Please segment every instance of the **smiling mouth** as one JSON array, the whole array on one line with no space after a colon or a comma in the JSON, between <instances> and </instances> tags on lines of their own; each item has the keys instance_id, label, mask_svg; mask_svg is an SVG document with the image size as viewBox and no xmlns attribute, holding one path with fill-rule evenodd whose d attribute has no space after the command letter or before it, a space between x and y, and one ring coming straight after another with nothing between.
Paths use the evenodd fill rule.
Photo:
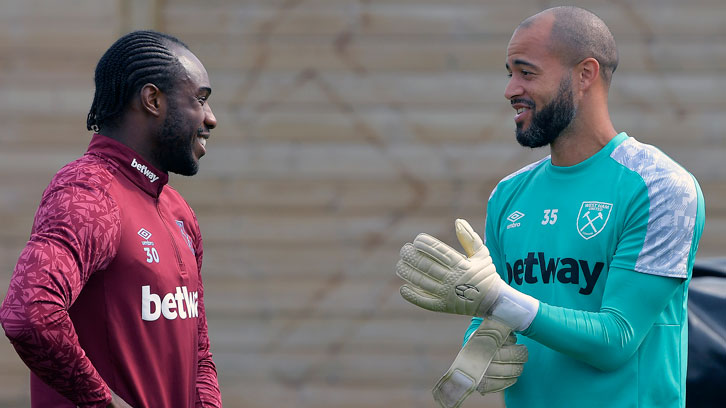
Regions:
<instances>
[{"instance_id":1,"label":"smiling mouth","mask_svg":"<svg viewBox=\"0 0 726 408\"><path fill-rule=\"evenodd\" d=\"M514 119L514 121L518 123L524 120L524 119L532 109L531 107L526 107L520 106L516 108L516 113Z\"/></svg>"},{"instance_id":2,"label":"smiling mouth","mask_svg":"<svg viewBox=\"0 0 726 408\"><path fill-rule=\"evenodd\" d=\"M527 116L529 112L534 109L534 104L532 101L524 99L514 99L510 101L513 108L514 108L516 113L514 119L518 123L524 120L525 116Z\"/></svg>"},{"instance_id":3,"label":"smiling mouth","mask_svg":"<svg viewBox=\"0 0 726 408\"><path fill-rule=\"evenodd\" d=\"M209 139L210 135L208 133L206 134L198 134L198 138L201 145L205 146L208 139Z\"/></svg>"},{"instance_id":4,"label":"smiling mouth","mask_svg":"<svg viewBox=\"0 0 726 408\"><path fill-rule=\"evenodd\" d=\"M208 132L200 131L203 129L199 129L201 130L197 132L197 136L196 139L199 144L201 147L201 153L199 157L200 157L206 153L206 145L207 141L210 137L210 133Z\"/></svg>"}]
</instances>

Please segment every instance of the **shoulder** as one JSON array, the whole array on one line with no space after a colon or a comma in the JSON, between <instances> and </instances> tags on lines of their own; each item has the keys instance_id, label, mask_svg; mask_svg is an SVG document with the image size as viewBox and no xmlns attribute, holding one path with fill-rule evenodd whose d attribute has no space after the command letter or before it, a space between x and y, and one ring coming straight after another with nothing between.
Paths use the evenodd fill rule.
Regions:
<instances>
[{"instance_id":1,"label":"shoulder","mask_svg":"<svg viewBox=\"0 0 726 408\"><path fill-rule=\"evenodd\" d=\"M60 231L59 236L76 236L80 239L90 238L112 242L120 224L120 210L118 204L109 191L116 174L115 167L103 159L88 154L68 164L58 171L43 194L34 222L33 231Z\"/></svg>"},{"instance_id":2,"label":"shoulder","mask_svg":"<svg viewBox=\"0 0 726 408\"><path fill-rule=\"evenodd\" d=\"M524 179L529 176L537 169L551 159L549 155L535 162L529 164L512 173L501 179L492 191L489 197L490 201L498 190L505 190L512 185L516 185Z\"/></svg>"},{"instance_id":3,"label":"shoulder","mask_svg":"<svg viewBox=\"0 0 726 408\"><path fill-rule=\"evenodd\" d=\"M689 272L688 262L699 240L703 222L703 198L695 178L681 166L656 147L639 142L629 137L613 150L611 158L625 168L641 186L632 193L635 204L630 207L634 226L639 230L637 235L642 242L637 251L637 259L634 267L636 271L664 276L686 278Z\"/></svg>"},{"instance_id":4,"label":"shoulder","mask_svg":"<svg viewBox=\"0 0 726 408\"><path fill-rule=\"evenodd\" d=\"M641 181L646 190L650 200L666 199L671 200L681 198L683 204L698 201L699 191L695 179L687 170L659 149L651 145L642 143L631 137L617 146L610 155L613 160L628 170Z\"/></svg>"},{"instance_id":5,"label":"shoulder","mask_svg":"<svg viewBox=\"0 0 726 408\"><path fill-rule=\"evenodd\" d=\"M118 169L116 164L96 155L90 154L85 155L66 165L58 171L49 185L49 189L56 189L75 186L96 190L107 190L115 177Z\"/></svg>"}]
</instances>

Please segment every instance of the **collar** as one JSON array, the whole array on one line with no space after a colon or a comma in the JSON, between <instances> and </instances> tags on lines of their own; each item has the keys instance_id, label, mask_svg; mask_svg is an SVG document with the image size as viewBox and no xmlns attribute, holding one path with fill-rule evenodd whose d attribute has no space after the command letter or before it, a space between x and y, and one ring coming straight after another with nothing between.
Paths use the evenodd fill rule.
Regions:
<instances>
[{"instance_id":1,"label":"collar","mask_svg":"<svg viewBox=\"0 0 726 408\"><path fill-rule=\"evenodd\" d=\"M547 164L547 170L552 174L563 176L577 174L592 166L604 157L610 156L614 149L623 141L629 137L626 132L620 132L607 143L606 145L593 155L579 163L571 166L556 166L552 164L550 159Z\"/></svg>"},{"instance_id":2,"label":"collar","mask_svg":"<svg viewBox=\"0 0 726 408\"><path fill-rule=\"evenodd\" d=\"M168 183L168 174L158 170L141 157L136 151L116 140L99 134L94 134L88 148L87 153L99 156L109 160L117 164L120 171L129 179L141 189L152 197L158 198L163 188Z\"/></svg>"}]
</instances>

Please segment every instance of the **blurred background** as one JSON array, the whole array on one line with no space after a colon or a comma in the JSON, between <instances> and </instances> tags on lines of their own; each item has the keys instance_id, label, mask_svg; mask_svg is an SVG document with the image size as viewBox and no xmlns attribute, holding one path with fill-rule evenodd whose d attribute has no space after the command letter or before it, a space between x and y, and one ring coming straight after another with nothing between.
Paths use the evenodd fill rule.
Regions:
<instances>
[{"instance_id":1,"label":"blurred background","mask_svg":"<svg viewBox=\"0 0 726 408\"><path fill-rule=\"evenodd\" d=\"M204 236L205 299L212 342L225 407L434 407L430 389L453 361L468 323L466 317L432 314L401 301L394 269L400 246L424 230L454 245L453 220L467 217L478 231L483 232L486 200L499 179L549 152L518 147L514 139L513 111L503 96L507 79L504 64L510 34L521 20L552 5L574 4L595 12L610 26L620 49L620 64L612 83L610 108L615 126L642 141L656 145L689 169L700 181L706 200L707 222L698 257L723 255L726 235L726 97L726 3L722 0L584 0L567 3L538 0L207 0L0 0L0 296L4 297L15 262L26 241L42 191L58 169L84 152L91 137L84 124L93 95L93 71L100 56L119 36L134 29L150 28L178 35L205 64L212 83L211 105L219 123L197 176L170 180L196 210ZM7 341L0 339L0 407L28 407L28 371ZM465 407L500 407L502 395L476 396L469 398Z\"/></svg>"}]
</instances>

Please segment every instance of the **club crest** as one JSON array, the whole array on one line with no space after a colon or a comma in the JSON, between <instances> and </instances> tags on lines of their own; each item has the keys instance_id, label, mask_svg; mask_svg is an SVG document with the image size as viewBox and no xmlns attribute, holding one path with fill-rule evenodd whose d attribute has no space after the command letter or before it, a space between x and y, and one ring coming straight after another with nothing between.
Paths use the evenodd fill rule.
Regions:
<instances>
[{"instance_id":1,"label":"club crest","mask_svg":"<svg viewBox=\"0 0 726 408\"><path fill-rule=\"evenodd\" d=\"M185 230L183 221L179 220L176 220L176 224L177 224L180 230L182 236L193 254L196 254L195 251L192 240Z\"/></svg>"},{"instance_id":2,"label":"club crest","mask_svg":"<svg viewBox=\"0 0 726 408\"><path fill-rule=\"evenodd\" d=\"M577 220L577 228L578 232L584 239L588 240L596 236L603 230L607 223L614 204L594 201L584 201L581 206Z\"/></svg>"}]
</instances>

